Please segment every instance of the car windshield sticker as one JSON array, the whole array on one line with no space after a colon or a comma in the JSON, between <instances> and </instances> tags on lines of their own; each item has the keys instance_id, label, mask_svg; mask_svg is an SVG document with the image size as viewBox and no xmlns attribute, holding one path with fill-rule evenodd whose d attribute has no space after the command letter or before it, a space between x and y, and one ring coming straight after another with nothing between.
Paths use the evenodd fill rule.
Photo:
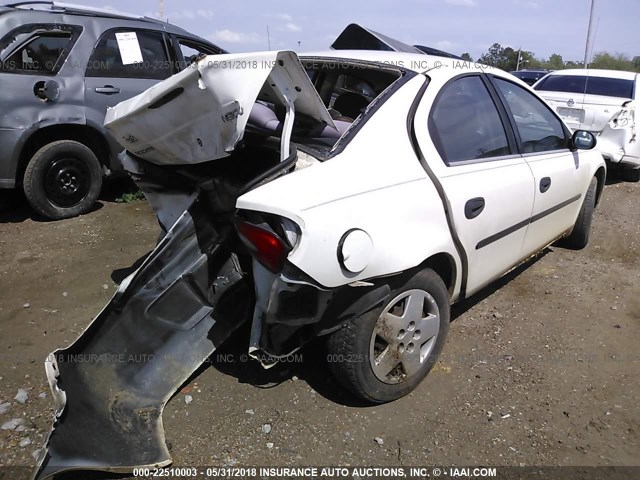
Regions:
<instances>
[{"instance_id":1,"label":"car windshield sticker","mask_svg":"<svg viewBox=\"0 0 640 480\"><path fill-rule=\"evenodd\" d=\"M116 33L116 37L122 60L123 65L128 65L136 63L142 63L143 59L142 54L136 33L134 32L122 32Z\"/></svg>"}]
</instances>

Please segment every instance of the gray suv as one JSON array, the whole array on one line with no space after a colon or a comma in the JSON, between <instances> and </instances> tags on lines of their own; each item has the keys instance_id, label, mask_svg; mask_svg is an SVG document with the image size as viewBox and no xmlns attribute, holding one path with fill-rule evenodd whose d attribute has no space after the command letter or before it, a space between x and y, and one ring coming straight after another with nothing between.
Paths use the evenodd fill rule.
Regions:
<instances>
[{"instance_id":1,"label":"gray suv","mask_svg":"<svg viewBox=\"0 0 640 480\"><path fill-rule=\"evenodd\" d=\"M102 126L107 108L144 91L156 83L185 68L199 55L224 53L222 49L175 26L153 19L53 2L35 1L0 6L0 188L23 188L28 201L39 214L52 219L68 218L87 212L97 199L101 189L103 176L119 169L117 155L122 149Z\"/></svg>"}]
</instances>

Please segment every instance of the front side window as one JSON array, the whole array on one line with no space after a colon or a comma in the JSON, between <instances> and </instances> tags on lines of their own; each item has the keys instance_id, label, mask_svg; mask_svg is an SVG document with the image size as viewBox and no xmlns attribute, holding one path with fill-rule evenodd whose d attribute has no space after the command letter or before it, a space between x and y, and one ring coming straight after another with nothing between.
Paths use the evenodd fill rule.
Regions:
<instances>
[{"instance_id":1,"label":"front side window","mask_svg":"<svg viewBox=\"0 0 640 480\"><path fill-rule=\"evenodd\" d=\"M514 118L521 140L523 148L523 153L529 153L549 151L567 148L568 140L561 122L542 101L521 87L505 80L493 77L499 91L505 100Z\"/></svg>"},{"instance_id":2,"label":"front side window","mask_svg":"<svg viewBox=\"0 0 640 480\"><path fill-rule=\"evenodd\" d=\"M496 107L485 85L480 77L475 75L459 78L446 85L434 102L429 123L432 139L441 156L447 165L473 160L484 159L506 155L511 153L504 127Z\"/></svg>"},{"instance_id":3,"label":"front side window","mask_svg":"<svg viewBox=\"0 0 640 480\"><path fill-rule=\"evenodd\" d=\"M0 71L10 73L44 75L54 75L58 73L78 37L80 28L71 26L66 26L62 28L51 26L34 25L22 27L11 33L0 44Z\"/></svg>"},{"instance_id":4,"label":"front side window","mask_svg":"<svg viewBox=\"0 0 640 480\"><path fill-rule=\"evenodd\" d=\"M87 67L86 76L91 77L126 78L137 78L162 80L171 76L174 72L173 65L168 56L163 34L155 31L123 31L112 31L105 33L96 46Z\"/></svg>"}]
</instances>

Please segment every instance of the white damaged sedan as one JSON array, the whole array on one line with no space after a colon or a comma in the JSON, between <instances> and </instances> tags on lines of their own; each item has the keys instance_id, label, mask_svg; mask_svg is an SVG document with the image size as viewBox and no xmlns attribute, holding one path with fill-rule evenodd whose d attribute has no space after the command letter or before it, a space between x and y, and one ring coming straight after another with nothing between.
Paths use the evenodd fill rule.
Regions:
<instances>
[{"instance_id":1,"label":"white damaged sedan","mask_svg":"<svg viewBox=\"0 0 640 480\"><path fill-rule=\"evenodd\" d=\"M431 369L444 345L450 321L450 305L471 295L560 238L573 249L587 246L593 213L605 184L606 168L591 132L573 132L530 88L507 73L458 60L415 53L345 50L300 56L288 51L204 57L192 67L108 111L106 126L128 151L122 160L156 210L166 236L77 341L49 358L46 371L58 405L55 427L40 461L39 479L70 468L130 471L133 466L164 466L171 462L162 427L162 410L171 396L242 322L252 322L247 350L267 367L318 337L325 337L330 367L344 387L373 403L389 402L411 392Z\"/></svg>"}]
</instances>

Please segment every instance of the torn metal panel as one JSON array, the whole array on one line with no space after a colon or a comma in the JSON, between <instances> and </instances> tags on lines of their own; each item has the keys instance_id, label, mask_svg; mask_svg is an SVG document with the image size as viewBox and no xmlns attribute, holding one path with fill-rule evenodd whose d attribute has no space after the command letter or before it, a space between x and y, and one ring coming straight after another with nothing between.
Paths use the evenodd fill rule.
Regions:
<instances>
[{"instance_id":1,"label":"torn metal panel","mask_svg":"<svg viewBox=\"0 0 640 480\"><path fill-rule=\"evenodd\" d=\"M339 50L367 50L390 51L409 53L419 53L457 59L461 59L461 57L441 50L426 46L420 45L409 45L380 33L356 24L350 24L345 29L338 37L331 46L332 49Z\"/></svg>"},{"instance_id":2,"label":"torn metal panel","mask_svg":"<svg viewBox=\"0 0 640 480\"><path fill-rule=\"evenodd\" d=\"M629 101L622 105L621 109L613 115L609 121L598 135L597 140L597 147L602 153L604 157L611 161L640 165L640 143L637 137L637 131L635 102Z\"/></svg>"},{"instance_id":3,"label":"torn metal panel","mask_svg":"<svg viewBox=\"0 0 640 480\"><path fill-rule=\"evenodd\" d=\"M348 25L340 35L336 39L331 46L332 49L339 50L365 50L388 51L411 53L423 53L415 47L404 43L392 38L356 24L353 23Z\"/></svg>"},{"instance_id":4,"label":"torn metal panel","mask_svg":"<svg viewBox=\"0 0 640 480\"><path fill-rule=\"evenodd\" d=\"M348 285L330 290L319 285L293 265L288 264L282 274L273 274L254 259L253 268L256 299L250 343L250 354L266 367L272 366L277 359L290 355L317 336L332 332L351 319L373 310L381 309L391 290L390 284L394 279L374 279L355 288Z\"/></svg>"},{"instance_id":5,"label":"torn metal panel","mask_svg":"<svg viewBox=\"0 0 640 480\"><path fill-rule=\"evenodd\" d=\"M247 287L230 256L225 239L229 237L223 226L217 229L211 223L211 211L197 199L180 218L139 270L123 283L115 297L72 346L55 352L47 361L46 370L57 405L54 427L40 460L36 479L49 478L58 472L74 469L126 472L135 467L168 465L172 460L166 445L161 414L164 407L172 395L249 315L253 303L251 290Z\"/></svg>"},{"instance_id":6,"label":"torn metal panel","mask_svg":"<svg viewBox=\"0 0 640 480\"><path fill-rule=\"evenodd\" d=\"M228 156L242 138L254 103L258 100L269 102L290 109L295 105L295 112L335 128L334 122L294 52L273 52L209 56L202 59L194 66L154 86L144 93L121 103L107 112L105 126L123 146L140 158L159 164L182 165L200 163ZM286 158L293 118L288 116L282 133L283 141L282 155Z\"/></svg>"}]
</instances>

